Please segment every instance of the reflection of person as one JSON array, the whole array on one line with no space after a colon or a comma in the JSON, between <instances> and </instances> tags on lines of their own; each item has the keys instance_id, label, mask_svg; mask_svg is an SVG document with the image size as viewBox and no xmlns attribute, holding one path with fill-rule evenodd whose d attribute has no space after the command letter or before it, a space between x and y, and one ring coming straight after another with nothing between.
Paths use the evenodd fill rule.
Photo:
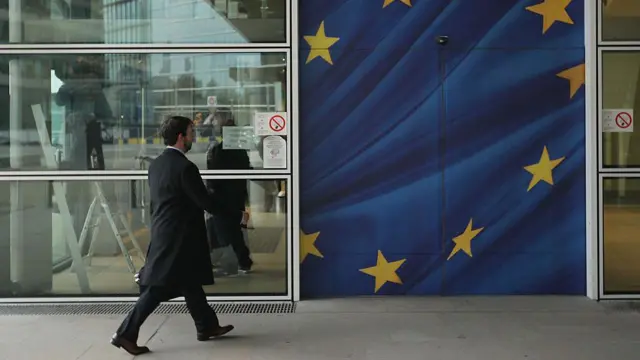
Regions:
<instances>
[{"instance_id":1,"label":"reflection of person","mask_svg":"<svg viewBox=\"0 0 640 360\"><path fill-rule=\"evenodd\" d=\"M234 123L233 116L230 108L224 107L219 108L209 108L209 114L202 123L204 129L202 132L202 136L213 138L220 136L222 136L222 129L228 122Z\"/></svg>"},{"instance_id":2,"label":"reflection of person","mask_svg":"<svg viewBox=\"0 0 640 360\"><path fill-rule=\"evenodd\" d=\"M100 57L82 57L74 57L71 62L67 57L54 62L55 74L63 83L56 93L55 98L56 104L65 108L65 123L64 158L59 165L61 169L72 170L105 170L105 164L103 151L101 122L107 121L112 118L112 112L103 91L104 83L104 75ZM73 219L75 232L81 233L91 200L92 193L87 182L72 182L67 185L67 199ZM82 250L83 254L89 251L89 241ZM90 232L97 231L93 228Z\"/></svg>"},{"instance_id":3,"label":"reflection of person","mask_svg":"<svg viewBox=\"0 0 640 360\"><path fill-rule=\"evenodd\" d=\"M215 274L222 276L234 275L238 273L247 273L251 271L253 262L250 256L250 251L244 239L244 232L242 227L235 219L222 215L207 216L207 226L209 241L214 259L219 254L222 267ZM218 199L226 208L238 211L244 210L248 202L247 179L212 179L206 181L207 189L211 194L219 194ZM249 157L246 150L238 149L223 149L224 138L220 143L212 142L207 152L207 169L214 170L247 170L251 168ZM237 265L225 258L225 248L230 245L237 258ZM220 124L220 126L235 126L234 118L230 117Z\"/></svg>"},{"instance_id":4,"label":"reflection of person","mask_svg":"<svg viewBox=\"0 0 640 360\"><path fill-rule=\"evenodd\" d=\"M195 323L198 341L203 341L225 334L232 330L233 326L220 326L216 313L208 304L202 286L214 283L206 236L206 230L202 213L206 211L232 219L239 224L246 222L248 216L243 210L234 211L226 210L208 194L198 169L184 154L190 149L193 141L193 125L189 118L175 116L166 120L161 127L161 134L168 148L151 163L148 172L151 212L151 238L145 266L140 272L139 279L141 294L134 308L128 315L110 341L114 346L122 348L133 355L149 352L148 347L141 347L136 344L141 325L160 303L181 295L185 298L187 307Z\"/></svg>"},{"instance_id":5,"label":"reflection of person","mask_svg":"<svg viewBox=\"0 0 640 360\"><path fill-rule=\"evenodd\" d=\"M102 144L101 121L106 121L112 118L112 113L103 91L103 82L100 65L88 58L80 57L70 64L65 63L60 65L56 70L56 75L65 83L59 88L55 99L57 104L66 108L66 131L69 135L69 147L66 153L65 166L75 170L105 170Z\"/></svg>"}]
</instances>

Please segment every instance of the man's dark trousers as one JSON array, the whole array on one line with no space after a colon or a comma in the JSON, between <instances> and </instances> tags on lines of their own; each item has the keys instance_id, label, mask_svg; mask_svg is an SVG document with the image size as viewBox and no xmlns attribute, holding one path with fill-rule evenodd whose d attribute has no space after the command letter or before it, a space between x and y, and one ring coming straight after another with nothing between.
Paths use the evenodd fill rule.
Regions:
<instances>
[{"instance_id":1,"label":"man's dark trousers","mask_svg":"<svg viewBox=\"0 0 640 360\"><path fill-rule=\"evenodd\" d=\"M132 310L117 330L117 335L127 340L134 342L138 339L140 327L144 322L162 302L166 301L179 296L184 296L187 307L194 321L198 333L204 333L219 326L219 322L215 312L208 303L204 292L201 286L197 285L190 285L179 289L166 287L154 286L141 286L141 295Z\"/></svg>"}]
</instances>

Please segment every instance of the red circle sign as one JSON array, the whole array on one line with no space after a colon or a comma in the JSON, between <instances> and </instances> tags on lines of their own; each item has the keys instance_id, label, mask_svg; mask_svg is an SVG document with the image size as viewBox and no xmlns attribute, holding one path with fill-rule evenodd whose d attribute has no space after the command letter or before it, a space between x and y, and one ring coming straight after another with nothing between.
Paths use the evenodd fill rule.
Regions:
<instances>
[{"instance_id":1,"label":"red circle sign","mask_svg":"<svg viewBox=\"0 0 640 360\"><path fill-rule=\"evenodd\" d=\"M282 116L278 115L275 115L269 119L269 125L270 129L276 132L280 132L284 130L286 125L286 121Z\"/></svg>"},{"instance_id":2,"label":"red circle sign","mask_svg":"<svg viewBox=\"0 0 640 360\"><path fill-rule=\"evenodd\" d=\"M629 113L625 112L621 112L617 114L615 118L615 122L618 127L622 129L625 129L631 126L633 120L631 115Z\"/></svg>"}]
</instances>

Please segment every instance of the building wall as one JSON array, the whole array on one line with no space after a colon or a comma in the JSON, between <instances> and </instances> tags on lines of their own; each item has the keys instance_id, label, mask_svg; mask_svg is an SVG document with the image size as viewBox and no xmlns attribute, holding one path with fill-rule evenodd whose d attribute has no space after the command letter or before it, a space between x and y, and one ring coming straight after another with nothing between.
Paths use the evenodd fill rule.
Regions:
<instances>
[{"instance_id":1,"label":"building wall","mask_svg":"<svg viewBox=\"0 0 640 360\"><path fill-rule=\"evenodd\" d=\"M417 0L307 0L300 2L300 54L301 218L302 238L301 289L303 298L377 294L407 295L516 294L585 294L585 193L584 10L582 1L545 0L550 4L569 3L564 12L539 5L543 0L494 0L489 7L485 1ZM435 38L448 35L448 44L439 46Z\"/></svg>"}]
</instances>

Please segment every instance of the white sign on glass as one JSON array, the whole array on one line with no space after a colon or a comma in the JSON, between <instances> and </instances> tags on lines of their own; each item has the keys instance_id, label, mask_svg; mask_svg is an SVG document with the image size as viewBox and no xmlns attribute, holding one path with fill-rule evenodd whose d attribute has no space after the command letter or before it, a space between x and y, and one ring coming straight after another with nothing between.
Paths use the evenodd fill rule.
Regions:
<instances>
[{"instance_id":1,"label":"white sign on glass","mask_svg":"<svg viewBox=\"0 0 640 360\"><path fill-rule=\"evenodd\" d=\"M633 132L634 124L634 113L633 109L604 109L602 113L602 132Z\"/></svg>"},{"instance_id":2,"label":"white sign on glass","mask_svg":"<svg viewBox=\"0 0 640 360\"><path fill-rule=\"evenodd\" d=\"M232 149L253 150L255 147L253 132L253 127L249 126L222 126L223 144L223 149Z\"/></svg>"},{"instance_id":3,"label":"white sign on glass","mask_svg":"<svg viewBox=\"0 0 640 360\"><path fill-rule=\"evenodd\" d=\"M268 169L282 169L286 168L286 141L282 137L278 136L267 136L263 141L263 168Z\"/></svg>"}]
</instances>

